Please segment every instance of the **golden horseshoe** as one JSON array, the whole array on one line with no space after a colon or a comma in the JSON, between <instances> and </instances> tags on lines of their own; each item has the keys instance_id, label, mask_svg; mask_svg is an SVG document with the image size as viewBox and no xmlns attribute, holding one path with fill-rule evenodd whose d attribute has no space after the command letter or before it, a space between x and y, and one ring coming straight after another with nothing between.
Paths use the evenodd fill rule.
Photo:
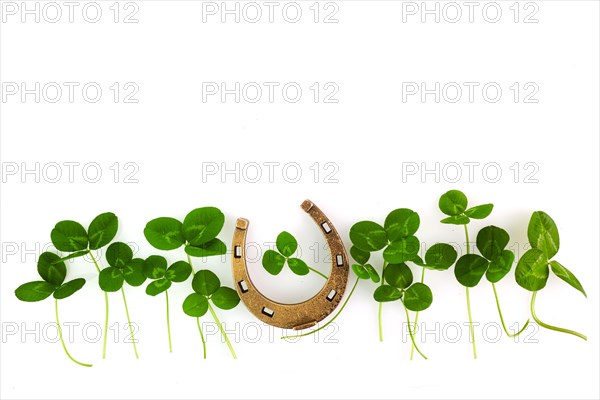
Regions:
<instances>
[{"instance_id":1,"label":"golden horseshoe","mask_svg":"<svg viewBox=\"0 0 600 400\"><path fill-rule=\"evenodd\" d=\"M321 229L329 248L332 262L331 273L325 285L315 296L304 302L293 304L284 304L273 301L264 296L254 285L248 274L245 257L246 236L249 223L248 219L238 218L233 238L233 246L232 268L236 289L242 301L253 315L267 324L283 328L291 328L297 330L309 328L328 316L339 304L346 288L349 270L348 258L343 242L333 225L321 210L311 200L305 200L301 206L304 211L309 214Z\"/></svg>"}]
</instances>

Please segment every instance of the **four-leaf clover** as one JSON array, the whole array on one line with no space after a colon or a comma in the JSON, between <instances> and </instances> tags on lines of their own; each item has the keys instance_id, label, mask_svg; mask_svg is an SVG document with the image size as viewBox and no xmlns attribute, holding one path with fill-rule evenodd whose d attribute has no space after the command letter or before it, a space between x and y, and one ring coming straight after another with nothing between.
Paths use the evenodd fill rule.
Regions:
<instances>
[{"instance_id":1,"label":"four-leaf clover","mask_svg":"<svg viewBox=\"0 0 600 400\"><path fill-rule=\"evenodd\" d=\"M108 247L106 253L106 260L110 266L102 270L99 276L99 285L102 290L108 292L114 292L120 290L125 282L132 286L140 286L145 282L146 278L143 271L144 260L140 258L133 258L133 252L129 245L121 242L115 242Z\"/></svg>"},{"instance_id":2,"label":"four-leaf clover","mask_svg":"<svg viewBox=\"0 0 600 400\"><path fill-rule=\"evenodd\" d=\"M164 257L156 255L152 255L145 260L143 266L143 273L146 278L153 280L146 288L146 292L148 295L155 296L169 289L173 282L182 282L188 279L192 272L192 268L189 263L182 261L177 261L167 268L167 261Z\"/></svg>"}]
</instances>

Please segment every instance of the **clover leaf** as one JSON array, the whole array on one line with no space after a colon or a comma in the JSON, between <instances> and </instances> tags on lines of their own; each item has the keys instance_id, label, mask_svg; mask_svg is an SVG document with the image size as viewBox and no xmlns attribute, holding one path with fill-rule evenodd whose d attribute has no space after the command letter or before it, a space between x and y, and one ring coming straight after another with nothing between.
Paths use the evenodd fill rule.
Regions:
<instances>
[{"instance_id":1,"label":"clover leaf","mask_svg":"<svg viewBox=\"0 0 600 400\"><path fill-rule=\"evenodd\" d=\"M413 283L413 274L409 267L404 263L398 264L389 264L384 270L384 278L385 284L378 286L373 295L374 299L380 303L400 300L405 308L409 332L413 346L423 358L428 359L419 349L414 339L414 334L412 329L408 310L419 312L429 308L433 301L433 296L429 287L423 283L419 282Z\"/></svg>"},{"instance_id":2,"label":"clover leaf","mask_svg":"<svg viewBox=\"0 0 600 400\"><path fill-rule=\"evenodd\" d=\"M505 249L510 239L508 234L504 229L494 226L487 226L480 230L477 236L476 243L477 248L482 255L472 254L466 254L459 258L456 264L455 271L455 276L459 283L467 287L475 287L485 274L489 282L496 283L500 281L510 271L515 257L513 252Z\"/></svg>"},{"instance_id":3,"label":"clover leaf","mask_svg":"<svg viewBox=\"0 0 600 400\"><path fill-rule=\"evenodd\" d=\"M483 275L489 267L489 263L486 259L479 256L470 254L470 243L467 225L470 223L471 219L483 219L490 215L493 209L493 204L485 204L468 208L468 200L466 195L462 192L458 190L450 190L440 196L438 204L440 211L448 216L439 222L446 224L463 225L465 234L466 244L466 254L461 257L456 263L455 272L455 276L459 282L466 287L465 291L467 300L467 307L469 318L469 330L473 351L474 358L477 358L474 330L471 314L469 288L478 284ZM494 273L490 275L494 278Z\"/></svg>"},{"instance_id":4,"label":"clover leaf","mask_svg":"<svg viewBox=\"0 0 600 400\"><path fill-rule=\"evenodd\" d=\"M139 258L133 258L133 252L130 246L125 243L119 242L114 242L107 248L106 257L109 267L102 270L99 276L99 285L102 290L106 292L115 292L122 289L124 282L126 282L131 286L140 286L145 282L146 278L143 271L144 264L144 260Z\"/></svg>"},{"instance_id":5,"label":"clover leaf","mask_svg":"<svg viewBox=\"0 0 600 400\"><path fill-rule=\"evenodd\" d=\"M51 240L56 249L70 254L60 260L65 260L83 256L90 253L90 250L97 250L109 244L115 238L118 228L118 219L114 213L106 212L95 217L90 224L87 231L81 224L75 221L68 220L64 220L57 223L51 232Z\"/></svg>"},{"instance_id":6,"label":"clover leaf","mask_svg":"<svg viewBox=\"0 0 600 400\"><path fill-rule=\"evenodd\" d=\"M240 300L238 293L233 289L228 287L222 286L220 281L216 274L209 270L199 270L194 276L192 283L193 293L187 296L182 305L184 313L197 319L197 325L202 340L204 352L204 358L206 358L206 344L199 320L199 318L203 316L210 311L222 334L234 358L237 358L230 342L214 310L211 305L211 301L217 307L224 310L229 310L234 308L239 304Z\"/></svg>"},{"instance_id":7,"label":"clover leaf","mask_svg":"<svg viewBox=\"0 0 600 400\"><path fill-rule=\"evenodd\" d=\"M224 224L224 215L217 207L204 207L195 209L188 213L184 219L183 223L174 218L166 217L162 217L154 219L148 222L144 230L144 234L148 242L154 247L160 250L173 250L184 246L185 251L189 256L198 257L206 257L225 254L227 250L226 244L216 237L220 232Z\"/></svg>"},{"instance_id":8,"label":"clover leaf","mask_svg":"<svg viewBox=\"0 0 600 400\"><path fill-rule=\"evenodd\" d=\"M399 208L392 211L386 216L383 226L373 221L363 220L352 225L349 234L352 245L350 252L352 257L357 263L351 267L359 279L370 279L374 282L381 283L374 293L375 300L379 302L379 311L378 316L380 341L383 337L381 316L382 303L401 299L404 291L393 286L385 284L387 268L392 268L390 274L396 274L398 266L410 261L424 265L418 254L421 244L419 240L415 235L420 225L420 219L419 214L408 208ZM383 280L373 266L367 263L371 253L381 251L384 261L382 269Z\"/></svg>"},{"instance_id":9,"label":"clover leaf","mask_svg":"<svg viewBox=\"0 0 600 400\"><path fill-rule=\"evenodd\" d=\"M50 236L53 244L57 250L70 253L54 262L61 262L89 255L93 262L99 275L101 274L101 269L99 264L91 250L97 250L109 244L115 238L118 228L118 219L114 213L106 212L95 217L89 225L87 231L79 222L68 220L58 222L52 230ZM105 326L108 322L108 296L106 291L104 292L105 302ZM107 328L103 332L103 358L106 358ZM76 284L69 290L59 292L63 295L78 286Z\"/></svg>"},{"instance_id":10,"label":"clover leaf","mask_svg":"<svg viewBox=\"0 0 600 400\"><path fill-rule=\"evenodd\" d=\"M580 282L573 273L556 261L552 259L558 252L560 242L558 230L555 223L549 215L542 211L537 211L532 214L528 228L528 236L529 242L532 248L523 254L517 265L515 275L517 283L524 288L530 291L539 291L545 287L550 271L587 297L586 293Z\"/></svg>"},{"instance_id":11,"label":"clover leaf","mask_svg":"<svg viewBox=\"0 0 600 400\"><path fill-rule=\"evenodd\" d=\"M560 242L558 229L553 219L543 211L534 211L530 219L527 232L528 239L532 248L525 252L518 262L515 271L515 278L518 284L525 289L533 292L530 307L534 320L541 326L545 328L574 335L587 340L585 335L568 329L555 327L540 321L535 312L535 301L537 292L545 287L551 271L556 276L567 283L587 297L586 293L581 283L573 273L557 261L551 259L558 253Z\"/></svg>"},{"instance_id":12,"label":"clover leaf","mask_svg":"<svg viewBox=\"0 0 600 400\"><path fill-rule=\"evenodd\" d=\"M58 255L50 252L43 252L38 259L37 270L42 280L29 282L21 285L15 290L15 296L20 300L26 302L36 302L41 301L53 295L55 303L55 314L58 333L63 349L70 360L82 366L90 367L93 365L80 362L73 358L68 351L63 337L61 325L59 319L58 304L58 300L66 299L81 289L85 285L86 280L82 278L78 278L65 282L67 274L67 269L65 264ZM64 232L68 231L65 228Z\"/></svg>"},{"instance_id":13,"label":"clover leaf","mask_svg":"<svg viewBox=\"0 0 600 400\"><path fill-rule=\"evenodd\" d=\"M327 276L309 266L300 258L290 257L296 252L298 247L298 243L295 237L288 232L284 231L277 236L276 243L277 250L272 250L270 249L265 252L262 259L263 268L272 275L278 275L283 269L286 264L294 274L302 276L307 274L312 271L325 279L329 279Z\"/></svg>"},{"instance_id":14,"label":"clover leaf","mask_svg":"<svg viewBox=\"0 0 600 400\"><path fill-rule=\"evenodd\" d=\"M469 223L471 218L476 219L483 219L490 215L493 209L493 204L484 204L467 209L468 201L465 194L458 190L450 190L441 196L438 204L441 211L448 216L440 221L446 224L464 225Z\"/></svg>"},{"instance_id":15,"label":"clover leaf","mask_svg":"<svg viewBox=\"0 0 600 400\"><path fill-rule=\"evenodd\" d=\"M43 300L52 295L56 299L63 299L69 297L83 287L86 279L80 278L64 283L67 273L67 269L65 263L61 261L59 256L50 252L44 252L39 256L37 267L38 272L43 281L35 281L26 283L18 287L15 291L15 295L19 300L27 302L35 302Z\"/></svg>"},{"instance_id":16,"label":"clover leaf","mask_svg":"<svg viewBox=\"0 0 600 400\"><path fill-rule=\"evenodd\" d=\"M412 311L422 311L428 308L432 304L433 298L432 293L428 286L419 282L413 283L413 274L409 267L405 264L391 264L386 267L384 274L385 284L378 287L374 294L375 300L379 302L387 302L402 299L405 307Z\"/></svg>"},{"instance_id":17,"label":"clover leaf","mask_svg":"<svg viewBox=\"0 0 600 400\"><path fill-rule=\"evenodd\" d=\"M146 288L146 292L148 295L155 296L166 291L171 287L172 283L182 282L188 279L192 272L192 268L190 264L184 261L177 261L167 268L167 261L163 256L153 255L147 258L144 262L142 268L144 276L152 281Z\"/></svg>"},{"instance_id":18,"label":"clover leaf","mask_svg":"<svg viewBox=\"0 0 600 400\"><path fill-rule=\"evenodd\" d=\"M414 235L418 229L420 224L420 219L418 213L406 208L402 208L391 211L387 216L383 227L377 223L372 221L361 221L356 223L351 227L349 235L353 245L354 251L358 258L364 258L364 254L378 251L383 249L383 257L386 262L391 264L395 264L413 260L417 257L420 246L420 242Z\"/></svg>"},{"instance_id":19,"label":"clover leaf","mask_svg":"<svg viewBox=\"0 0 600 400\"><path fill-rule=\"evenodd\" d=\"M144 277L151 280L146 289L146 294L152 296L156 296L161 293L165 293L166 308L167 310L166 319L169 347L170 352L172 352L172 342L170 324L170 315L169 296L168 289L175 283L183 282L189 278L193 271L192 266L188 263L184 261L178 261L167 267L168 263L164 257L157 255L151 255L145 260L141 266Z\"/></svg>"}]
</instances>

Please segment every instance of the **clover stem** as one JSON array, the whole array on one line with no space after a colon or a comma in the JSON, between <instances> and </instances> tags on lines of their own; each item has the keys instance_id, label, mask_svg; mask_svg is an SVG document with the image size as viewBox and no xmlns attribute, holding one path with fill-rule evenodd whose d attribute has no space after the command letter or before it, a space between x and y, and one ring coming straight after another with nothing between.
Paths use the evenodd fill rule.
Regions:
<instances>
[{"instance_id":1,"label":"clover stem","mask_svg":"<svg viewBox=\"0 0 600 400\"><path fill-rule=\"evenodd\" d=\"M136 342L134 335L134 332L132 326L129 312L125 294L124 289L125 288L121 287L121 291L123 299L125 309L129 328L132 342L134 351L137 360L138 358L139 360L139 356L137 351Z\"/></svg>"},{"instance_id":2,"label":"clover stem","mask_svg":"<svg viewBox=\"0 0 600 400\"><path fill-rule=\"evenodd\" d=\"M406 315L407 323L409 331L410 339L411 337L412 344L419 354L427 361L427 357L421 352L416 343L414 337L413 331L412 331L410 319L408 310L404 304L403 302L403 304Z\"/></svg>"},{"instance_id":3,"label":"clover stem","mask_svg":"<svg viewBox=\"0 0 600 400\"><path fill-rule=\"evenodd\" d=\"M170 352L172 352L172 342L170 324L170 318L169 301L168 290L165 290L166 300L166 318L168 335L169 349Z\"/></svg>"},{"instance_id":4,"label":"clover stem","mask_svg":"<svg viewBox=\"0 0 600 400\"><path fill-rule=\"evenodd\" d=\"M519 336L528 326L530 322L529 318L523 327L523 328L516 333L514 334L510 333L506 327L502 312L496 287L494 283L492 281L492 286L498 311L502 326L504 330L507 335L508 336L512 338Z\"/></svg>"},{"instance_id":5,"label":"clover stem","mask_svg":"<svg viewBox=\"0 0 600 400\"><path fill-rule=\"evenodd\" d=\"M204 336L201 328L200 319L199 317L196 318L198 330L202 341L203 349L203 356L205 360L207 357L206 348L206 344ZM192 268L192 275L195 273L193 267L192 261L190 255L186 253L187 259L189 264Z\"/></svg>"},{"instance_id":6,"label":"clover stem","mask_svg":"<svg viewBox=\"0 0 600 400\"><path fill-rule=\"evenodd\" d=\"M466 297L468 313L469 321L469 328L470 336L472 344L473 352L474 359L477 359L476 345L473 325L472 318L470 299L469 287L466 287ZM470 254L470 247L468 229L466 224L463 225L466 239L466 254Z\"/></svg>"},{"instance_id":7,"label":"clover stem","mask_svg":"<svg viewBox=\"0 0 600 400\"><path fill-rule=\"evenodd\" d=\"M200 319L199 317L196 318L197 324L197 325L202 342L203 348L203 354L205 360L207 358L206 351L206 344L203 333L201 328Z\"/></svg>"},{"instance_id":8,"label":"clover stem","mask_svg":"<svg viewBox=\"0 0 600 400\"><path fill-rule=\"evenodd\" d=\"M224 329L213 308L209 301L208 306L209 310L212 314L213 318L217 324L222 336L226 342L227 346L228 346L233 358L237 360L237 357L234 350Z\"/></svg>"},{"instance_id":9,"label":"clover stem","mask_svg":"<svg viewBox=\"0 0 600 400\"><path fill-rule=\"evenodd\" d=\"M328 277L319 271L309 266L308 265L308 269L319 275L325 279L326 279L327 281Z\"/></svg>"},{"instance_id":10,"label":"clover stem","mask_svg":"<svg viewBox=\"0 0 600 400\"><path fill-rule=\"evenodd\" d=\"M477 355L475 339L474 330L472 319L471 309L470 304L470 298L469 287L466 287L466 297L468 313L469 322L469 326L470 336L472 341L473 355L474 359L477 359Z\"/></svg>"},{"instance_id":11,"label":"clover stem","mask_svg":"<svg viewBox=\"0 0 600 400\"><path fill-rule=\"evenodd\" d=\"M539 320L535 312L534 305L535 307L535 302L537 291L534 291L532 296L531 303L531 311L534 321L544 328L573 335L587 341L587 336L575 331L563 328L553 326L545 323Z\"/></svg>"},{"instance_id":12,"label":"clover stem","mask_svg":"<svg viewBox=\"0 0 600 400\"><path fill-rule=\"evenodd\" d=\"M383 336L382 315L382 309L383 303L379 301L378 312L378 322L379 338L380 342L383 342ZM384 262L382 269L382 273L381 277L380 286L383 286L384 282L384 275L385 269L387 265L387 262Z\"/></svg>"},{"instance_id":13,"label":"clover stem","mask_svg":"<svg viewBox=\"0 0 600 400\"><path fill-rule=\"evenodd\" d=\"M109 317L109 308L108 293L104 291L105 307L105 317L103 335L103 343L102 358L104 359L106 358L107 338L108 327ZM88 248L88 253L93 261L98 273L100 274L101 270L96 259L91 251Z\"/></svg>"},{"instance_id":14,"label":"clover stem","mask_svg":"<svg viewBox=\"0 0 600 400\"><path fill-rule=\"evenodd\" d=\"M66 348L66 345L64 341L62 330L59 320L58 304L58 300L56 298L55 301L55 314L58 334L64 351L70 360L77 364L81 366L88 367L92 367L92 364L88 364L80 362L73 358Z\"/></svg>"},{"instance_id":15,"label":"clover stem","mask_svg":"<svg viewBox=\"0 0 600 400\"><path fill-rule=\"evenodd\" d=\"M313 334L323 329L335 321L335 320L341 313L352 296L355 290L360 279L358 276L348 296L342 305L337 313L325 324L316 329L306 333L298 335L292 336L282 336L281 339L299 338Z\"/></svg>"},{"instance_id":16,"label":"clover stem","mask_svg":"<svg viewBox=\"0 0 600 400\"><path fill-rule=\"evenodd\" d=\"M186 253L187 259L189 264L192 268L192 276L194 273L193 266L190 255Z\"/></svg>"},{"instance_id":17,"label":"clover stem","mask_svg":"<svg viewBox=\"0 0 600 400\"><path fill-rule=\"evenodd\" d=\"M417 330L417 325L419 316L419 312L417 311L415 316L414 327L414 331L416 334ZM410 360L412 361L413 359L415 347L414 344L411 343L411 349ZM424 283L425 275L425 269L423 266L422 270L421 279L421 283Z\"/></svg>"}]
</instances>

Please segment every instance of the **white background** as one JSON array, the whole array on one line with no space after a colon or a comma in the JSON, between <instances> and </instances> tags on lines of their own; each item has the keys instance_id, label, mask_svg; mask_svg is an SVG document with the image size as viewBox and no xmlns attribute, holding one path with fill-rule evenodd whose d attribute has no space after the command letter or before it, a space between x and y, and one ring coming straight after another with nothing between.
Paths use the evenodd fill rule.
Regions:
<instances>
[{"instance_id":1,"label":"white background","mask_svg":"<svg viewBox=\"0 0 600 400\"><path fill-rule=\"evenodd\" d=\"M2 260L0 289L2 330L0 387L2 398L348 398L599 398L598 304L599 5L593 1L536 1L533 5L517 4L520 13L516 24L513 1L497 3L503 13L496 24L485 20L480 3L469 23L467 6L458 3L464 15L456 24L448 21L454 14L435 16L406 15L411 4L389 1L337 1L314 21L313 2L298 2L303 13L298 23L284 21L281 2L270 24L262 3L263 18L256 23L203 15L202 1L137 1L136 23L124 23L124 1L116 24L111 2L98 2L103 12L99 23L87 23L77 7L71 24L66 13L58 23L2 13L0 81L26 84L55 82L99 83L104 93L97 103L86 102L77 88L72 104L65 93L57 103L18 94L2 98L1 133L2 180L1 203ZM317 228L298 206L309 197L327 213L350 247L347 232L353 223L366 218L382 222L389 211L406 206L421 213L420 239L428 245L441 241L465 244L461 228L439 224L438 196L453 187L465 191L472 205L493 202L496 208L488 220L471 223L471 236L488 223L503 226L511 235L511 249L523 253L529 216L533 210L546 210L559 225L562 246L556 258L576 274L588 292L587 299L554 276L538 297L538 315L545 321L587 333L588 341L546 330L529 330L515 342L488 329L486 341L482 325L499 323L491 287L485 280L471 292L479 358L473 361L466 326L456 344L446 338L457 333L445 327L467 322L464 291L450 271L425 276L434 293L434 305L419 317L432 332L420 347L430 359L409 361L410 347L399 302L384 306L384 343L377 340L377 305L371 298L374 285L362 282L333 331L292 344L279 340L281 332L258 323L243 306L219 314L230 330L239 359L233 361L217 333L208 336L208 360L203 360L195 321L182 313L180 304L190 291L189 281L170 289L174 353L168 354L163 297L151 298L140 288L127 288L130 311L139 328L139 361L125 340L125 317L119 293L110 295L112 332L106 361L101 359L101 343L84 337L82 326L102 324L104 304L92 263L83 259L70 264L69 278L84 276L89 282L79 294L61 302L61 321L80 323L68 348L77 359L95 364L90 370L71 363L54 341L52 300L29 304L19 302L12 293L19 284L36 279L36 255L50 242L49 232L57 221L70 218L86 224L98 213L111 210L121 218L117 240L138 244L140 257L156 253L143 239L144 223L160 215L181 218L194 207L218 205L228 217L221 238L229 244L236 217L247 217L251 222L248 240L266 247L282 229L295 233L310 264L326 272L327 263L315 260L310 245L324 243ZM287 102L277 90L272 104L265 93L258 103L213 96L203 103L203 82L249 83L297 82L304 90L297 103ZM277 301L298 302L317 292L323 279L313 274L298 278L287 271L273 278L256 261L248 264L259 289ZM529 316L529 294L514 282L512 271L498 286L507 323L523 323ZM249 163L280 162L271 183L265 166L260 182L219 174L202 179L206 162L233 168L238 161L241 169ZM415 95L402 101L405 82L426 83L428 88L455 82L465 89L458 103ZM111 84L137 84L136 103L114 102ZM337 84L336 103L314 102L310 85ZM232 286L229 258L205 264ZM495 104L482 98L481 87L492 81L504 90ZM282 175L282 166L297 162L303 175L293 184L294 174ZM94 173L82 174L82 165L99 164L103 176L93 184ZM337 165L336 183L325 183L325 162ZM536 103L524 103L527 82L537 85ZM135 183L125 183L125 163L136 164ZM538 167L532 182L527 182L525 162ZM464 81L479 84L470 103ZM479 162L471 183L464 163ZM172 262L184 257L183 249L163 254ZM81 163L69 183L67 162ZM323 23L323 17L336 8L337 23ZM516 103L509 87L517 81L522 89ZM52 184L55 172L53 162L63 166L61 179ZM495 182L494 168L481 172L486 164L499 167L503 175ZM456 164L463 166L461 179L452 183ZM403 177L403 172L416 164L420 173ZM423 168L434 169L437 161L440 173L421 175ZM523 21L535 9L536 24ZM20 174L38 164L40 173ZM317 161L321 172L316 179L312 167ZM119 162L120 174L109 168Z\"/></svg>"}]
</instances>

